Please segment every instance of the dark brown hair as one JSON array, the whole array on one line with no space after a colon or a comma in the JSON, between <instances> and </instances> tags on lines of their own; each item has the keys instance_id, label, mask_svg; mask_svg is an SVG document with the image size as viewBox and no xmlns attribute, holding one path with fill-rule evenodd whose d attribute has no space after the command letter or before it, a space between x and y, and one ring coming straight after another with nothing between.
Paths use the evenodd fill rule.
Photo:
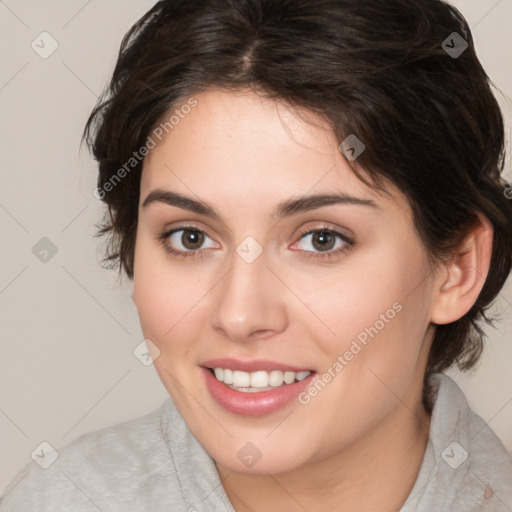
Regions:
<instances>
[{"instance_id":1,"label":"dark brown hair","mask_svg":"<svg viewBox=\"0 0 512 512\"><path fill-rule=\"evenodd\" d=\"M456 322L437 326L427 371L442 371L455 364L465 370L476 364L482 350L484 334L477 321L493 322L485 313L510 273L512 252L512 201L506 198L501 174L504 163L504 132L502 116L490 87L490 82L475 53L469 28L458 11L439 0L161 0L129 30L122 42L119 57L110 84L87 122L84 137L99 165L98 194L108 207L99 233L108 235L106 261L132 277L142 158L133 161L135 152L147 145L149 135L167 113L195 94L214 87L230 90L248 89L319 115L329 123L340 142L353 133L366 147L352 167L357 176L376 190L384 190L385 183L392 182L407 196L413 210L415 226L434 267L447 260L476 221L475 211L483 213L494 225L492 259L489 274L478 298L471 310Z\"/></svg>"}]
</instances>

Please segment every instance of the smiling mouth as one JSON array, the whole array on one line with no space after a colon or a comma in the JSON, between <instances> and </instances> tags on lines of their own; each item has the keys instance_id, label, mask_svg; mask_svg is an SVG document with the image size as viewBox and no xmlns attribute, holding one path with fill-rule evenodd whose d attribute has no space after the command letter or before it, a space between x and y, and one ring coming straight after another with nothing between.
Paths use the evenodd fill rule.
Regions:
<instances>
[{"instance_id":1,"label":"smiling mouth","mask_svg":"<svg viewBox=\"0 0 512 512\"><path fill-rule=\"evenodd\" d=\"M275 370L270 371L261 370L253 372L249 372L234 370L227 368L215 367L217 368L209 368L210 372L214 375L217 381L221 382L231 389L242 392L254 393L259 392L268 391L302 381L314 372L308 370L299 372Z\"/></svg>"}]
</instances>

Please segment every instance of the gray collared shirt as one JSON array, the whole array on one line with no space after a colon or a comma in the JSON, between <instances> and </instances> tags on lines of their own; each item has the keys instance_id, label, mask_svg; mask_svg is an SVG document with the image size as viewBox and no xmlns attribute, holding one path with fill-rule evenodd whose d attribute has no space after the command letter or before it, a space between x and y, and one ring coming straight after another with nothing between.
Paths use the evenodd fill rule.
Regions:
<instances>
[{"instance_id":1,"label":"gray collared shirt","mask_svg":"<svg viewBox=\"0 0 512 512\"><path fill-rule=\"evenodd\" d=\"M140 418L84 435L59 450L57 459L45 470L34 461L24 467L9 485L0 501L0 512L55 512L62 511L85 512L235 512L224 491L213 461L194 437L169 398L157 410ZM431 382L435 392L429 439L417 480L406 502L398 512L512 512L512 459L501 442L481 418L471 410L461 390L453 380L443 374L433 374Z\"/></svg>"}]
</instances>

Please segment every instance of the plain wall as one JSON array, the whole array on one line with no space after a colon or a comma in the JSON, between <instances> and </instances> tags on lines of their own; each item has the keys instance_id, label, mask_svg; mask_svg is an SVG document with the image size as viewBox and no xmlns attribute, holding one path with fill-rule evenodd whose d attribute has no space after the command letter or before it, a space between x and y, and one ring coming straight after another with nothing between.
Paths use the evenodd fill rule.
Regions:
<instances>
[{"instance_id":1,"label":"plain wall","mask_svg":"<svg viewBox=\"0 0 512 512\"><path fill-rule=\"evenodd\" d=\"M79 154L80 137L87 117L111 73L122 36L137 19L153 5L154 1L98 0L54 0L42 2L6 0L0 3L0 137L1 143L0 202L0 491L29 460L34 448L45 440L58 449L82 434L140 416L158 407L167 395L152 366L143 366L132 352L143 338L131 296L130 282L119 285L115 272L100 268L101 244L93 235L104 208L93 195L97 169L85 149ZM493 310L503 316L496 329L488 328L489 339L482 361L476 371L464 376L451 372L464 390L472 407L486 420L512 452L512 285L507 287ZM510 113L512 109L512 0L460 0L455 3L469 20L479 55L487 72L504 94L498 98L507 118L510 150ZM38 36L45 30L58 42L58 49L45 60L30 46L35 39L40 51L51 49L48 37L43 45ZM45 249L47 262L40 261Z\"/></svg>"}]
</instances>

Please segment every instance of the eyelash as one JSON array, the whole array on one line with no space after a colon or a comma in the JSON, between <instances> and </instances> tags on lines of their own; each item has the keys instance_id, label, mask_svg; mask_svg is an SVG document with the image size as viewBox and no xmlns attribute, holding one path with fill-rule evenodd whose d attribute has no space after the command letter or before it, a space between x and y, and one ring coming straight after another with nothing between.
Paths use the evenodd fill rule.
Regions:
<instances>
[{"instance_id":1,"label":"eyelash","mask_svg":"<svg viewBox=\"0 0 512 512\"><path fill-rule=\"evenodd\" d=\"M323 260L330 260L338 255L348 253L356 248L358 242L331 228L325 226L318 228L305 230L299 234L299 241L307 235L322 232L326 232L339 238L344 242L344 245L336 250L327 252L303 251L304 257ZM193 231L209 236L206 232L194 226L180 226L164 233L158 238L158 242L162 244L166 252L179 259L194 258L201 258L205 256L206 250L197 250L183 251L177 250L167 244L168 238L173 234L180 231Z\"/></svg>"},{"instance_id":2,"label":"eyelash","mask_svg":"<svg viewBox=\"0 0 512 512\"><path fill-rule=\"evenodd\" d=\"M207 237L208 235L205 231L198 228L194 226L188 226L184 225L165 232L158 238L159 243L161 243L165 251L175 257L179 259L194 258L200 258L204 257L205 250L187 251L180 251L173 248L167 244L167 239L173 234L180 231L193 231L205 234Z\"/></svg>"},{"instance_id":3,"label":"eyelash","mask_svg":"<svg viewBox=\"0 0 512 512\"><path fill-rule=\"evenodd\" d=\"M342 254L347 254L356 248L357 242L346 235L326 226L322 227L313 229L306 229L299 234L299 241L307 235L308 235L320 232L325 232L339 238L343 241L344 245L340 248L326 252L302 251L303 257L328 261L341 255Z\"/></svg>"}]
</instances>

